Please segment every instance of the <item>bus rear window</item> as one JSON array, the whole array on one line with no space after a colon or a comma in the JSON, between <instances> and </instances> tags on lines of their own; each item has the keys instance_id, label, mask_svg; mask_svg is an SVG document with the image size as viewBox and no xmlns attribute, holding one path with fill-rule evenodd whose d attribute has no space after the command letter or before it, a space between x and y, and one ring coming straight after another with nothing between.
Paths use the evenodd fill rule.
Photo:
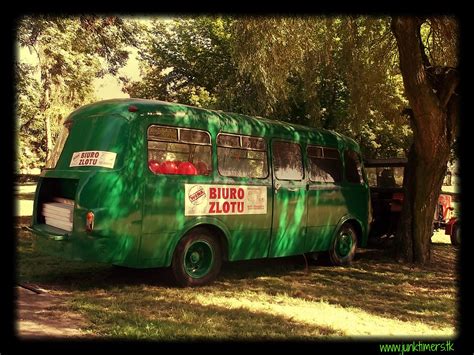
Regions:
<instances>
[{"instance_id":1,"label":"bus rear window","mask_svg":"<svg viewBox=\"0 0 474 355\"><path fill-rule=\"evenodd\" d=\"M46 170L47 169L54 169L56 166L60 156L62 152L66 141L69 135L70 130L72 123L71 121L66 121L63 125L63 127L59 135L56 143L53 150L52 151L50 156L45 165Z\"/></svg>"}]
</instances>

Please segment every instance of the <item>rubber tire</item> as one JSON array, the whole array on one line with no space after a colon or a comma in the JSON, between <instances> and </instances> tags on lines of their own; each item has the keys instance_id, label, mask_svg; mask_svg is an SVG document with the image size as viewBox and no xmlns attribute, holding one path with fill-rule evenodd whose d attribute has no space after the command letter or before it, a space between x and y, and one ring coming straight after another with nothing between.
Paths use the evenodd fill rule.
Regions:
<instances>
[{"instance_id":1,"label":"rubber tire","mask_svg":"<svg viewBox=\"0 0 474 355\"><path fill-rule=\"evenodd\" d=\"M455 246L459 246L460 244L460 229L457 223L455 224L454 224L452 228L450 237L451 241L451 244Z\"/></svg>"},{"instance_id":2,"label":"rubber tire","mask_svg":"<svg viewBox=\"0 0 474 355\"><path fill-rule=\"evenodd\" d=\"M355 256L357 245L357 234L353 226L348 223L344 223L338 231L331 244L329 251L329 259L332 265L339 266L345 266L351 264ZM351 235L352 241L352 246L350 251L345 257L341 257L336 250L337 243L340 237L345 234Z\"/></svg>"},{"instance_id":3,"label":"rubber tire","mask_svg":"<svg viewBox=\"0 0 474 355\"><path fill-rule=\"evenodd\" d=\"M195 228L189 232L181 239L176 248L173 256L171 268L176 284L182 287L199 287L210 283L215 280L219 273L222 265L222 251L219 242L210 233L206 228ZM213 263L209 271L204 276L197 278L193 277L186 272L185 267L185 255L189 247L193 244L200 241L205 242L211 247L213 255Z\"/></svg>"}]
</instances>

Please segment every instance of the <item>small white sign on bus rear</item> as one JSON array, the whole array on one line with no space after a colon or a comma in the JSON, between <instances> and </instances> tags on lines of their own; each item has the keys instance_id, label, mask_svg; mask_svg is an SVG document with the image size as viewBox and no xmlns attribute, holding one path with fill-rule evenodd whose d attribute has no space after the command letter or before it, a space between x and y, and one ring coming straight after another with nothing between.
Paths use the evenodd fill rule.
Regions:
<instances>
[{"instance_id":1,"label":"small white sign on bus rear","mask_svg":"<svg viewBox=\"0 0 474 355\"><path fill-rule=\"evenodd\" d=\"M267 187L263 186L224 185L191 184L185 184L185 216L214 215L233 215L256 214L267 214Z\"/></svg>"},{"instance_id":2,"label":"small white sign on bus rear","mask_svg":"<svg viewBox=\"0 0 474 355\"><path fill-rule=\"evenodd\" d=\"M74 152L70 163L70 167L87 166L98 166L108 168L113 168L114 166L117 153L104 151L81 151L79 152Z\"/></svg>"}]
</instances>

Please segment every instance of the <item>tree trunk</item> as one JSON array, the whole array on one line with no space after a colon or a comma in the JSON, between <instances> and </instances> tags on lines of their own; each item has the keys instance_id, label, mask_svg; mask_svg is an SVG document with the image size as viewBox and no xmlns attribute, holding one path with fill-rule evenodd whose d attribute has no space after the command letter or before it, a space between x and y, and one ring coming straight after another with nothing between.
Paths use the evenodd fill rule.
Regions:
<instances>
[{"instance_id":1,"label":"tree trunk","mask_svg":"<svg viewBox=\"0 0 474 355\"><path fill-rule=\"evenodd\" d=\"M408 164L405 171L404 182L404 189L405 193L402 213L400 222L397 233L398 241L397 257L399 261L405 261L423 264L429 262L431 257L430 246L433 229L433 222L436 205L446 170L449 157L449 149L442 153L436 152L432 149L427 148L420 154L417 150L416 145L411 146L408 158ZM425 155L431 153L436 158L431 162L427 162Z\"/></svg>"},{"instance_id":2,"label":"tree trunk","mask_svg":"<svg viewBox=\"0 0 474 355\"><path fill-rule=\"evenodd\" d=\"M43 58L46 58L41 47L37 50L40 69L41 79L41 86L43 90L40 101L40 111L44 119L46 135L45 134L46 144L46 161L49 160L52 149L53 149L52 138L51 122L50 117L47 111L51 105L50 99L51 87L51 78L46 63L42 62Z\"/></svg>"},{"instance_id":3,"label":"tree trunk","mask_svg":"<svg viewBox=\"0 0 474 355\"><path fill-rule=\"evenodd\" d=\"M46 149L47 147L46 156L46 161L48 161L50 157L52 149L53 149L52 138L51 127L51 123L49 115L46 115L44 116L45 120L46 138Z\"/></svg>"},{"instance_id":4,"label":"tree trunk","mask_svg":"<svg viewBox=\"0 0 474 355\"><path fill-rule=\"evenodd\" d=\"M428 72L431 68L427 60L421 40L420 34L421 20L415 17L394 17L392 21L392 29L397 41L400 59L400 69L403 77L406 95L410 103L412 111L411 121L413 130L413 143L410 149L404 180L405 197L400 222L397 233L398 242L397 253L398 260L423 264L429 262L431 254L430 249L434 214L443 179L446 172L450 151L455 135L457 108L457 99L454 92L458 82L457 73L447 75L447 71L442 71L438 74L432 73L428 77Z\"/></svg>"}]
</instances>

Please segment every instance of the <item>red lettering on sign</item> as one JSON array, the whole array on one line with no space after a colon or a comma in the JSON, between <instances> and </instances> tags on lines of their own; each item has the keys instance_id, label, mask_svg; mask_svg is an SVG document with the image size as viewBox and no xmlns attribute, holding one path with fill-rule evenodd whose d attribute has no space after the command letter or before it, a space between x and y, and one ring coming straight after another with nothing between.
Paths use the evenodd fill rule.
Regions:
<instances>
[{"instance_id":1,"label":"red lettering on sign","mask_svg":"<svg viewBox=\"0 0 474 355\"><path fill-rule=\"evenodd\" d=\"M220 202L214 202L210 201L209 204L209 209L208 213L213 214L218 214L239 213L243 213L244 211L244 202L231 201L233 202L226 201L221 204Z\"/></svg>"},{"instance_id":2,"label":"red lettering on sign","mask_svg":"<svg viewBox=\"0 0 474 355\"><path fill-rule=\"evenodd\" d=\"M225 199L229 199L229 188L224 188L222 192L222 197Z\"/></svg>"},{"instance_id":3,"label":"red lettering on sign","mask_svg":"<svg viewBox=\"0 0 474 355\"><path fill-rule=\"evenodd\" d=\"M215 206L216 202L209 202L210 204L209 212L207 213L216 213L215 210Z\"/></svg>"},{"instance_id":4,"label":"red lettering on sign","mask_svg":"<svg viewBox=\"0 0 474 355\"><path fill-rule=\"evenodd\" d=\"M237 189L233 187L229 188L211 187L209 189L210 199L244 199L245 193L245 192L243 188L239 188Z\"/></svg>"},{"instance_id":5,"label":"red lettering on sign","mask_svg":"<svg viewBox=\"0 0 474 355\"><path fill-rule=\"evenodd\" d=\"M95 158L98 158L99 156L99 152L95 152Z\"/></svg>"},{"instance_id":6,"label":"red lettering on sign","mask_svg":"<svg viewBox=\"0 0 474 355\"><path fill-rule=\"evenodd\" d=\"M223 212L225 213L229 213L230 207L230 206L229 202L225 201L223 204L222 209L223 207Z\"/></svg>"},{"instance_id":7,"label":"red lettering on sign","mask_svg":"<svg viewBox=\"0 0 474 355\"><path fill-rule=\"evenodd\" d=\"M205 195L205 193L203 189L201 188L194 193L190 195L189 194L189 198L191 202L195 202L197 200L201 197Z\"/></svg>"},{"instance_id":8,"label":"red lettering on sign","mask_svg":"<svg viewBox=\"0 0 474 355\"><path fill-rule=\"evenodd\" d=\"M217 198L216 193L216 188L212 187L210 187L209 190L209 196L210 194L209 198L211 199L215 199Z\"/></svg>"}]
</instances>

